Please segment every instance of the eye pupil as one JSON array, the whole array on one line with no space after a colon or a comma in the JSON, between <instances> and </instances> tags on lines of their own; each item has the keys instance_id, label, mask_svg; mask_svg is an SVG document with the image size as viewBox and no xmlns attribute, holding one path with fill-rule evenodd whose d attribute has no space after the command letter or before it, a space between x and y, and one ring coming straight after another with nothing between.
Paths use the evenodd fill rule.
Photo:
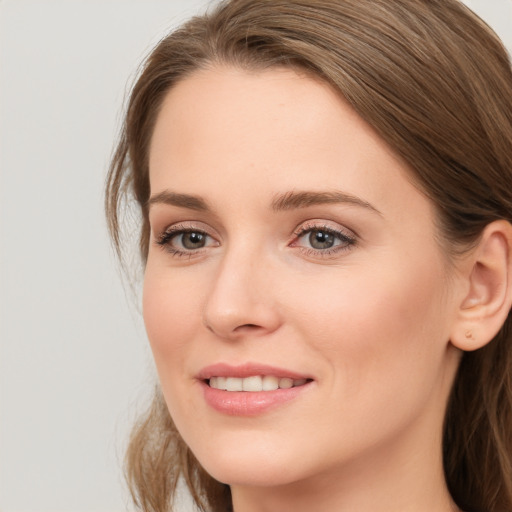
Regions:
<instances>
[{"instance_id":1,"label":"eye pupil","mask_svg":"<svg viewBox=\"0 0 512 512\"><path fill-rule=\"evenodd\" d=\"M329 232L316 230L318 231L312 231L309 236L309 241L312 247L316 249L327 249L333 247L335 240L335 236Z\"/></svg>"},{"instance_id":2,"label":"eye pupil","mask_svg":"<svg viewBox=\"0 0 512 512\"><path fill-rule=\"evenodd\" d=\"M189 232L182 235L182 245L187 249L195 249L204 247L206 242L206 237L204 233L198 232Z\"/></svg>"}]
</instances>

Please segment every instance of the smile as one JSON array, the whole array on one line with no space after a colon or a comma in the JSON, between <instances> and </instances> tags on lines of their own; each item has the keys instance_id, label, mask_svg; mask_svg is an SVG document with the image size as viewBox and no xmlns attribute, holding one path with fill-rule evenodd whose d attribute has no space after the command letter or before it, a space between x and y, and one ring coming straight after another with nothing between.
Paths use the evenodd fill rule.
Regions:
<instances>
[{"instance_id":1,"label":"smile","mask_svg":"<svg viewBox=\"0 0 512 512\"><path fill-rule=\"evenodd\" d=\"M249 392L274 391L278 389L288 389L306 384L308 380L304 378L298 379L294 379L286 377L278 377L271 375L257 376L249 376L244 378L215 376L210 378L208 382L209 386L215 389L234 392L244 391Z\"/></svg>"},{"instance_id":2,"label":"smile","mask_svg":"<svg viewBox=\"0 0 512 512\"><path fill-rule=\"evenodd\" d=\"M296 400L301 396L305 396L315 389L315 379L310 375L288 369L275 367L259 363L250 362L240 365L219 363L208 366L199 371L196 378L200 385L205 402L212 408L218 412L229 416L257 416Z\"/></svg>"}]
</instances>

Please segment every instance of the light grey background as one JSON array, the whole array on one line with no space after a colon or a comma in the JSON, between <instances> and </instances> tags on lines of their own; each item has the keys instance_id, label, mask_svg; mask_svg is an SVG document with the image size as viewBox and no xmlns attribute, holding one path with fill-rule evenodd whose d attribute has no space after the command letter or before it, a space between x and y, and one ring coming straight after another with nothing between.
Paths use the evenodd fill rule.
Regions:
<instances>
[{"instance_id":1,"label":"light grey background","mask_svg":"<svg viewBox=\"0 0 512 512\"><path fill-rule=\"evenodd\" d=\"M129 425L151 390L153 369L135 299L123 290L106 233L102 207L103 184L128 79L133 76L142 57L167 29L209 4L203 0L0 0L0 512L119 512L129 507L120 468ZM467 0L467 4L481 14L500 34L512 50L512 0Z\"/></svg>"}]
</instances>

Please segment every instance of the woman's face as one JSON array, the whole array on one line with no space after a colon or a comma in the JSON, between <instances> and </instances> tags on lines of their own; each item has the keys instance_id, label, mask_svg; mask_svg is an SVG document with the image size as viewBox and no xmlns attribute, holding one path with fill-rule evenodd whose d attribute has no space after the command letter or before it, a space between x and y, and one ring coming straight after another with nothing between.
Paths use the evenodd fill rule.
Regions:
<instances>
[{"instance_id":1,"label":"woman's face","mask_svg":"<svg viewBox=\"0 0 512 512\"><path fill-rule=\"evenodd\" d=\"M170 90L158 117L150 150L151 199L149 212L151 236L144 286L144 318L166 402L178 430L206 470L219 480L235 486L279 485L323 477L389 472L439 459L444 408L458 359L448 341L456 310L453 275L447 280L449 266L436 238L433 208L429 201L410 183L406 166L329 86L289 70L255 72L219 67L197 72Z\"/></svg>"}]
</instances>

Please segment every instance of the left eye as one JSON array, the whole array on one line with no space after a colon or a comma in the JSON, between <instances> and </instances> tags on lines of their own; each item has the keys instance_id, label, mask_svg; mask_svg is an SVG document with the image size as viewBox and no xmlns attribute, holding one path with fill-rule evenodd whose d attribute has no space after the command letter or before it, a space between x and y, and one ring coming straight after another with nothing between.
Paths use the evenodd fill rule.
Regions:
<instances>
[{"instance_id":1,"label":"left eye","mask_svg":"<svg viewBox=\"0 0 512 512\"><path fill-rule=\"evenodd\" d=\"M335 245L337 240L334 234L324 231L315 230L310 232L307 239L312 248L317 249L327 249L331 248Z\"/></svg>"},{"instance_id":2,"label":"left eye","mask_svg":"<svg viewBox=\"0 0 512 512\"><path fill-rule=\"evenodd\" d=\"M354 243L354 239L343 233L334 230L323 228L315 228L302 231L304 232L298 234L298 242L296 245L309 248L320 251L324 251L338 247L348 247Z\"/></svg>"}]
</instances>

